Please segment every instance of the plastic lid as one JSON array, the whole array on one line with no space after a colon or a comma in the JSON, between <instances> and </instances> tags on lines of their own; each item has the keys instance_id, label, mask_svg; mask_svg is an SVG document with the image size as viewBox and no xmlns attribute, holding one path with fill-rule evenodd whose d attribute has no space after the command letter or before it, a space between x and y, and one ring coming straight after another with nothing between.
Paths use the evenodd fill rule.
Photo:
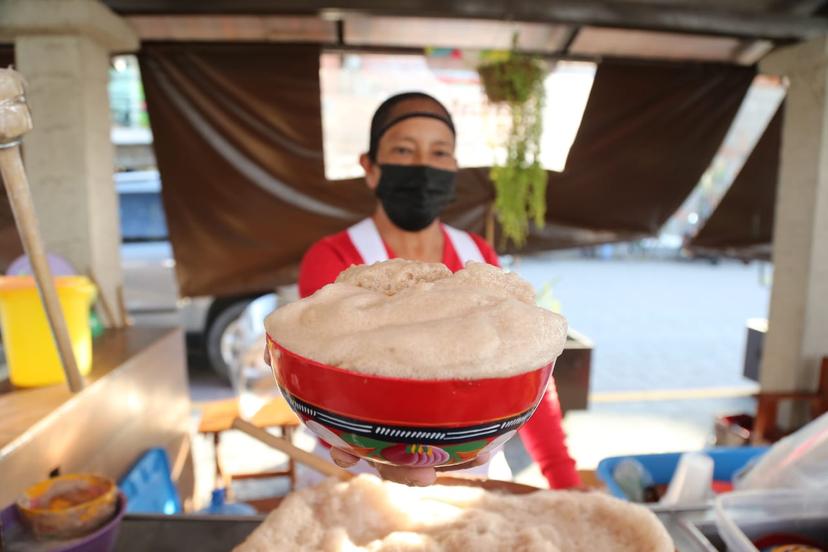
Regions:
<instances>
[{"instance_id":1,"label":"plastic lid","mask_svg":"<svg viewBox=\"0 0 828 552\"><path fill-rule=\"evenodd\" d=\"M47 262L54 276L68 276L77 275L77 270L65 259L57 255L51 253L47 253ZM22 255L10 264L6 272L8 276L29 276L33 274L33 270L30 262L28 256Z\"/></svg>"},{"instance_id":2,"label":"plastic lid","mask_svg":"<svg viewBox=\"0 0 828 552\"><path fill-rule=\"evenodd\" d=\"M0 276L0 292L20 290L35 289L36 283L34 277L30 276ZM72 287L94 289L92 282L87 278L83 276L58 276L53 278L57 287Z\"/></svg>"},{"instance_id":3,"label":"plastic lid","mask_svg":"<svg viewBox=\"0 0 828 552\"><path fill-rule=\"evenodd\" d=\"M211 500L211 507L215 508L219 508L223 506L225 502L226 496L226 492L224 488L217 488L212 491Z\"/></svg>"}]
</instances>

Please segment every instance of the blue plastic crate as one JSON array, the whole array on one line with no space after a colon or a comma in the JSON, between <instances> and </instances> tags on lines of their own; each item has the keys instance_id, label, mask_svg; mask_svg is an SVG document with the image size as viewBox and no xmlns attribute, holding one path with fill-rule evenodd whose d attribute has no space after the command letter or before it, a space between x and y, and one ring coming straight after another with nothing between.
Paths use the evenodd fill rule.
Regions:
<instances>
[{"instance_id":1,"label":"blue plastic crate","mask_svg":"<svg viewBox=\"0 0 828 552\"><path fill-rule=\"evenodd\" d=\"M176 514L182 512L181 501L177 490L172 480L169 462L166 452L163 448L152 448L145 453L119 482L119 487L127 498L127 513L134 513Z\"/></svg>"},{"instance_id":2,"label":"blue plastic crate","mask_svg":"<svg viewBox=\"0 0 828 552\"><path fill-rule=\"evenodd\" d=\"M659 485L669 484L683 452L670 453L624 456L606 458L599 463L596 472L599 479L606 484L611 494L617 498L628 499L613 477L614 469L622 460L631 459L637 460L650 473L654 484ZM714 460L714 481L731 481L734 475L752 460L767 451L769 447L720 447L702 451Z\"/></svg>"}]
</instances>

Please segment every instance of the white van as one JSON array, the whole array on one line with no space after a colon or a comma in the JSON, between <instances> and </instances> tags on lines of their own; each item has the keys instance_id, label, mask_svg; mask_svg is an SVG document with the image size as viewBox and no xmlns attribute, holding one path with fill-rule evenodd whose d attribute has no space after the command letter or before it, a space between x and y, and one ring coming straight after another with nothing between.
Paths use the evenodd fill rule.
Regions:
<instances>
[{"instance_id":1,"label":"white van","mask_svg":"<svg viewBox=\"0 0 828 552\"><path fill-rule=\"evenodd\" d=\"M121 251L124 274L124 293L127 310L134 323L141 325L181 325L189 334L201 334L212 370L227 378L233 348L226 343L233 337L228 330L251 301L262 294L230 297L210 297L180 298L175 273L175 263L168 235L161 195L161 182L157 171L116 172L115 179L119 200L122 241Z\"/></svg>"}]
</instances>

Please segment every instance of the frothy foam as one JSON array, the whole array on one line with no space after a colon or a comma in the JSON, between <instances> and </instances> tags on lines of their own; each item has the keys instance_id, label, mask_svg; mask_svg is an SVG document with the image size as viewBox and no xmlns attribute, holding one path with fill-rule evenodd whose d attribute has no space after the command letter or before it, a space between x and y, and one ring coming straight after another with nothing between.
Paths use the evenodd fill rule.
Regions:
<instances>
[{"instance_id":1,"label":"frothy foam","mask_svg":"<svg viewBox=\"0 0 828 552\"><path fill-rule=\"evenodd\" d=\"M669 534L655 515L643 506L622 501L599 492L542 491L521 495L505 495L476 488L438 485L424 488L412 488L380 480L370 475L360 475L347 483L331 479L313 488L308 488L291 494L236 550L240 552L300 551L431 552L501 551L554 552L582 550L625 552L672 552L674 547Z\"/></svg>"},{"instance_id":2,"label":"frothy foam","mask_svg":"<svg viewBox=\"0 0 828 552\"><path fill-rule=\"evenodd\" d=\"M483 263L469 263L465 269L453 274L443 265L396 259L372 265L352 267L341 274L335 283L324 287L312 296L278 309L266 319L266 328L271 337L289 350L316 361L358 372L411 379L475 379L510 376L539 368L554 360L562 351L566 340L567 324L563 317L535 305L533 287L516 275Z\"/></svg>"}]
</instances>

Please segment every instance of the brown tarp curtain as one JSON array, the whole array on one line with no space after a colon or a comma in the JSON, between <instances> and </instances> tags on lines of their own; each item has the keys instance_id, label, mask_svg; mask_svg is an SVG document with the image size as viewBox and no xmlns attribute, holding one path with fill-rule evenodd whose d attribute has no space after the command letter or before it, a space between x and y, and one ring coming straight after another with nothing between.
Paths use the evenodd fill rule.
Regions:
<instances>
[{"instance_id":1,"label":"brown tarp curtain","mask_svg":"<svg viewBox=\"0 0 828 552\"><path fill-rule=\"evenodd\" d=\"M692 249L702 253L715 252L735 257L769 259L773 235L774 215L779 169L784 111L784 102L779 108L729 189L716 208L689 244Z\"/></svg>"},{"instance_id":2,"label":"brown tarp curtain","mask_svg":"<svg viewBox=\"0 0 828 552\"><path fill-rule=\"evenodd\" d=\"M325 235L342 230L372 212L375 202L360 179L331 183L324 179L320 94L318 77L320 48L307 45L159 44L144 46L139 56L171 239L182 295L219 295L263 291L295 280L298 261L310 244ZM458 199L447 214L447 221L482 232L486 210L493 194L487 179L464 179L458 183Z\"/></svg>"},{"instance_id":3,"label":"brown tarp curtain","mask_svg":"<svg viewBox=\"0 0 828 552\"><path fill-rule=\"evenodd\" d=\"M324 177L318 68L320 48L307 45L259 44L145 44L140 60L180 286L184 295L229 294L261 291L294 280L297 263L309 245L324 235L341 230L371 212L374 202L361 181L327 182ZM548 226L531 235L528 250L559 248L636 238L656 232L695 186L722 141L755 72L751 69L711 64L661 64L612 61L599 65L584 117L563 174L550 173ZM458 178L458 200L444 217L447 222L482 234L493 193L486 169L466 169Z\"/></svg>"},{"instance_id":4,"label":"brown tarp curtain","mask_svg":"<svg viewBox=\"0 0 828 552\"><path fill-rule=\"evenodd\" d=\"M722 142L755 74L754 69L710 64L642 63L607 60L599 65L583 118L563 173L550 173L547 198L548 205L547 224L543 230L533 232L528 249L552 249L634 239L654 234L680 206L699 181Z\"/></svg>"},{"instance_id":5,"label":"brown tarp curtain","mask_svg":"<svg viewBox=\"0 0 828 552\"><path fill-rule=\"evenodd\" d=\"M350 186L332 187L324 179L319 84L319 47L301 45L279 45L220 44L214 45L144 45L139 58L154 140L154 149L163 185L162 192L182 295L227 294L265 290L293 278L294 267L307 247L316 237L337 231L358 219L367 209L349 196Z\"/></svg>"}]
</instances>

